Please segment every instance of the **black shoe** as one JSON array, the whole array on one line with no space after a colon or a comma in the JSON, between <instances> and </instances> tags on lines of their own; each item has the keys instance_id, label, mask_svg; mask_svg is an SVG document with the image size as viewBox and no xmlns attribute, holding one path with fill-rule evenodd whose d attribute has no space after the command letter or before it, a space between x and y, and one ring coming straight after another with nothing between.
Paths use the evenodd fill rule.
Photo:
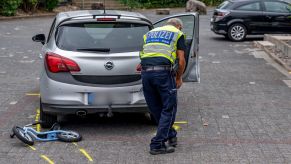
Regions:
<instances>
[{"instance_id":1,"label":"black shoe","mask_svg":"<svg viewBox=\"0 0 291 164\"><path fill-rule=\"evenodd\" d=\"M165 154L169 153L173 153L175 151L174 147L173 147L167 146L169 147L166 147L158 149L151 149L149 153L152 155Z\"/></svg>"},{"instance_id":2,"label":"black shoe","mask_svg":"<svg viewBox=\"0 0 291 164\"><path fill-rule=\"evenodd\" d=\"M176 147L178 142L177 137L173 137L175 138L169 138L168 141L168 145L174 147Z\"/></svg>"}]
</instances>

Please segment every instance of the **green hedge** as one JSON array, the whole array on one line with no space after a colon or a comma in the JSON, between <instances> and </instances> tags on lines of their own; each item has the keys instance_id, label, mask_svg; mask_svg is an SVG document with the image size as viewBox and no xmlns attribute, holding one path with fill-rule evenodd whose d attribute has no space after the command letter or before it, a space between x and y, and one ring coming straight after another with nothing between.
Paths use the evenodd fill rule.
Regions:
<instances>
[{"instance_id":1,"label":"green hedge","mask_svg":"<svg viewBox=\"0 0 291 164\"><path fill-rule=\"evenodd\" d=\"M187 0L119 0L123 3L131 8L152 8L169 7L185 7L186 5ZM211 6L215 6L219 4L225 0L199 0L205 3L206 5Z\"/></svg>"},{"instance_id":2,"label":"green hedge","mask_svg":"<svg viewBox=\"0 0 291 164\"><path fill-rule=\"evenodd\" d=\"M0 0L0 15L8 16L12 16L16 14L17 9L20 8L24 11L27 12L33 12L40 8L45 8L46 10L51 11L58 6L59 2L59 0Z\"/></svg>"},{"instance_id":3,"label":"green hedge","mask_svg":"<svg viewBox=\"0 0 291 164\"><path fill-rule=\"evenodd\" d=\"M22 9L26 12L31 12L29 11L34 12L36 10L39 2L39 0L23 0L22 3Z\"/></svg>"},{"instance_id":4,"label":"green hedge","mask_svg":"<svg viewBox=\"0 0 291 164\"><path fill-rule=\"evenodd\" d=\"M56 6L57 8L57 6L59 2L58 0L45 0L45 7L48 11L52 11Z\"/></svg>"},{"instance_id":5,"label":"green hedge","mask_svg":"<svg viewBox=\"0 0 291 164\"><path fill-rule=\"evenodd\" d=\"M20 0L0 0L0 15L8 16L12 16L15 15L16 12L22 1Z\"/></svg>"}]
</instances>

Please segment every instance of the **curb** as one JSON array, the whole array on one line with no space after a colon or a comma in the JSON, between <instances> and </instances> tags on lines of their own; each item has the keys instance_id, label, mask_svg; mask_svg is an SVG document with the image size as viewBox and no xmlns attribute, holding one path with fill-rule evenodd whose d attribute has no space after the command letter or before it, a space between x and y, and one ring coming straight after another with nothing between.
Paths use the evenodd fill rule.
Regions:
<instances>
[{"instance_id":1,"label":"curb","mask_svg":"<svg viewBox=\"0 0 291 164\"><path fill-rule=\"evenodd\" d=\"M55 16L59 13L50 13L46 14L32 15L18 16L5 17L3 16L4 17L0 17L0 21L10 20L19 19L34 18L49 17Z\"/></svg>"}]
</instances>

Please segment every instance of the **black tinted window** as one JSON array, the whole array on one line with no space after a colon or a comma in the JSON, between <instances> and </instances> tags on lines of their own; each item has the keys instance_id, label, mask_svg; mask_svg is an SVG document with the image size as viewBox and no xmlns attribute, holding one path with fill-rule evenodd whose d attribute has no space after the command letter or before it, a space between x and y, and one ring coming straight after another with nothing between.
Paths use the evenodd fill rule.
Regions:
<instances>
[{"instance_id":1,"label":"black tinted window","mask_svg":"<svg viewBox=\"0 0 291 164\"><path fill-rule=\"evenodd\" d=\"M251 11L260 11L261 10L260 5L260 3L258 2L253 3L247 4L237 7L236 10Z\"/></svg>"},{"instance_id":2,"label":"black tinted window","mask_svg":"<svg viewBox=\"0 0 291 164\"><path fill-rule=\"evenodd\" d=\"M226 9L230 7L233 3L228 1L224 1L224 2L220 4L217 8L218 9Z\"/></svg>"},{"instance_id":3,"label":"black tinted window","mask_svg":"<svg viewBox=\"0 0 291 164\"><path fill-rule=\"evenodd\" d=\"M285 3L279 2L264 2L266 9L266 11L270 12L274 12L287 13L291 12L291 6Z\"/></svg>"},{"instance_id":4,"label":"black tinted window","mask_svg":"<svg viewBox=\"0 0 291 164\"><path fill-rule=\"evenodd\" d=\"M72 51L77 51L83 49L110 49L110 52L121 52L138 51L142 49L143 43L143 35L149 31L149 26L140 24L124 23L119 23L81 23L75 24L63 25L58 28L57 42L57 46L61 49Z\"/></svg>"}]
</instances>

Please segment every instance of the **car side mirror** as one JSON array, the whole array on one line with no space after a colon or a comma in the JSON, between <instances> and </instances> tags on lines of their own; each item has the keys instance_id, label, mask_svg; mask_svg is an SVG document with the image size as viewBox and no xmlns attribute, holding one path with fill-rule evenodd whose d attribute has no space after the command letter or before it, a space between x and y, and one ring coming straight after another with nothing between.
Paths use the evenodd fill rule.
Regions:
<instances>
[{"instance_id":1,"label":"car side mirror","mask_svg":"<svg viewBox=\"0 0 291 164\"><path fill-rule=\"evenodd\" d=\"M41 42L44 46L45 42L46 39L44 34L38 34L34 36L33 35L32 40L35 42Z\"/></svg>"}]
</instances>

